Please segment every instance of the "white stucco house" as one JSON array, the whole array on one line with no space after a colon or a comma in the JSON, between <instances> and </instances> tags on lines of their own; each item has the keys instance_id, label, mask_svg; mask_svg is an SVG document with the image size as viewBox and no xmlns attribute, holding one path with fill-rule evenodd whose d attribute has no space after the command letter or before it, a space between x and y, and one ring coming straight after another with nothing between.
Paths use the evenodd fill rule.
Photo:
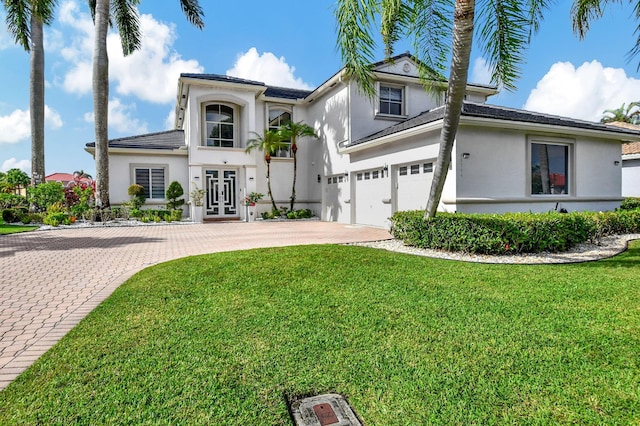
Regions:
<instances>
[{"instance_id":1,"label":"white stucco house","mask_svg":"<svg viewBox=\"0 0 640 426\"><path fill-rule=\"evenodd\" d=\"M640 197L640 142L623 143L622 150L622 197Z\"/></svg>"},{"instance_id":2,"label":"white stucco house","mask_svg":"<svg viewBox=\"0 0 640 426\"><path fill-rule=\"evenodd\" d=\"M175 130L111 140L109 144L111 203L116 205L128 200L127 188L135 182L147 188L147 206L165 205L164 192L171 181L181 182L187 195L197 188L205 189L204 206L190 205L188 215L197 220L248 220L250 212L243 202L245 195L253 191L267 194L263 153L244 153L248 140L291 119L314 127L320 139L306 138L298 142L298 173L296 208L311 208L323 220L388 227L388 219L395 211L425 208L438 150L446 83L442 83L442 97L426 92L418 78L416 63L410 55L404 54L374 65L378 95L374 101L363 95L342 69L313 91L268 86L263 83L214 74L182 74L178 80ZM487 85L469 84L449 171L439 210L454 212L546 211L563 208L570 211L615 209L621 202L621 141L640 141L640 131L486 104L486 100L498 91ZM271 159L272 188L277 205L288 206L293 169L289 150L283 150ZM257 207L257 214L272 207L266 197ZM86 149L93 154L95 144L89 143Z\"/></svg>"}]
</instances>

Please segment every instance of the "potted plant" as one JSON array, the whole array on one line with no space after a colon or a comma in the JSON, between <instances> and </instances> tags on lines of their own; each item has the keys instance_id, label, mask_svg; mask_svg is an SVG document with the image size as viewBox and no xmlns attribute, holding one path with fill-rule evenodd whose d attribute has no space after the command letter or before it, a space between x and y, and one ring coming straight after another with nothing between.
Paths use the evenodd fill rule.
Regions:
<instances>
[{"instance_id":1,"label":"potted plant","mask_svg":"<svg viewBox=\"0 0 640 426\"><path fill-rule=\"evenodd\" d=\"M253 206L264 197L264 194L253 192L252 192L245 197L245 206Z\"/></svg>"}]
</instances>

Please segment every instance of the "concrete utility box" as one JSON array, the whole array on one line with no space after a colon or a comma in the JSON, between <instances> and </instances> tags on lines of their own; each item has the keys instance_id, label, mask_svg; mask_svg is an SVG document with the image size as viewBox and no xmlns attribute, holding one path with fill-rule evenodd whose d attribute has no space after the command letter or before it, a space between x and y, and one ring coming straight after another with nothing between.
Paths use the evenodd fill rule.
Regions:
<instances>
[{"instance_id":1,"label":"concrete utility box","mask_svg":"<svg viewBox=\"0 0 640 426\"><path fill-rule=\"evenodd\" d=\"M338 394L323 394L294 401L291 405L291 410L294 420L296 426L363 426L343 396Z\"/></svg>"}]
</instances>

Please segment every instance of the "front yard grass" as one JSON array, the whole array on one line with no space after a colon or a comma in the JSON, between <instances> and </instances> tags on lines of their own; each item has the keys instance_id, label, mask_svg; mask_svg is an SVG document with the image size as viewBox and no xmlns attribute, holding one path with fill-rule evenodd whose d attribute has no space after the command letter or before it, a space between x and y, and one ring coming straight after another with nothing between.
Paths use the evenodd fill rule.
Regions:
<instances>
[{"instance_id":1,"label":"front yard grass","mask_svg":"<svg viewBox=\"0 0 640 426\"><path fill-rule=\"evenodd\" d=\"M640 419L640 242L634 242L628 251L614 258L593 263L569 265L486 265L431 259L354 246L305 246L213 254L177 260L151 267L135 275L5 390L0 393L0 424L193 424L260 425L292 424L287 409L287 399L329 392L343 393L366 425L479 424L636 424Z\"/></svg>"},{"instance_id":2,"label":"front yard grass","mask_svg":"<svg viewBox=\"0 0 640 426\"><path fill-rule=\"evenodd\" d=\"M31 231L36 229L39 227L35 226L10 225L4 223L1 218L0 220L0 235L4 235L9 234L21 232Z\"/></svg>"}]
</instances>

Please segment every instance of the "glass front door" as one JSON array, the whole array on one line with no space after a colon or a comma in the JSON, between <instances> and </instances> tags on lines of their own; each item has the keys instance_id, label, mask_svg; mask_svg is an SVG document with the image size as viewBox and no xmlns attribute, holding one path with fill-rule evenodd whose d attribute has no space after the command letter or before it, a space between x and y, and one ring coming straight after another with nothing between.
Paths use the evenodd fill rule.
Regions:
<instances>
[{"instance_id":1,"label":"glass front door","mask_svg":"<svg viewBox=\"0 0 640 426\"><path fill-rule=\"evenodd\" d=\"M208 217L237 217L239 214L238 210L237 183L237 170L206 170L205 174L206 178L206 191L205 214Z\"/></svg>"}]
</instances>

